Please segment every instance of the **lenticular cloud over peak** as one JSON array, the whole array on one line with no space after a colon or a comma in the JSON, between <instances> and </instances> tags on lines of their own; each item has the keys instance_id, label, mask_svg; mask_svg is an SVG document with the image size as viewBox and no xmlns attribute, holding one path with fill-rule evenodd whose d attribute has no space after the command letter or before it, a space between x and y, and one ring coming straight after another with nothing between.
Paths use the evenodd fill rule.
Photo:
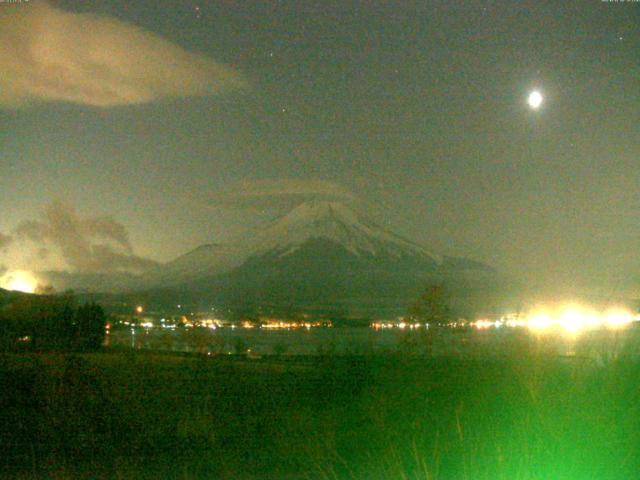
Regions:
<instances>
[{"instance_id":1,"label":"lenticular cloud over peak","mask_svg":"<svg viewBox=\"0 0 640 480\"><path fill-rule=\"evenodd\" d=\"M16 107L32 102L62 101L99 107L138 104L169 97L203 96L217 94L225 90L245 87L245 82L239 72L200 54L190 52L152 33L110 17L66 12L55 8L44 2L0 4L0 106Z\"/></svg>"}]
</instances>

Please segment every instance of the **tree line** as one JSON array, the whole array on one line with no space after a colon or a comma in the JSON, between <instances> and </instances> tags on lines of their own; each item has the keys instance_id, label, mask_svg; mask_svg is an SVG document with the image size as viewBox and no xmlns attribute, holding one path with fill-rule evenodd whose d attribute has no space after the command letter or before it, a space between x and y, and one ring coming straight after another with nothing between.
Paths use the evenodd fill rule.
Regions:
<instances>
[{"instance_id":1,"label":"tree line","mask_svg":"<svg viewBox=\"0 0 640 480\"><path fill-rule=\"evenodd\" d=\"M104 341L106 324L106 316L101 306L93 303L79 305L72 293L63 295L19 295L0 306L0 349L4 351L26 350L37 351L94 351L99 349Z\"/></svg>"}]
</instances>

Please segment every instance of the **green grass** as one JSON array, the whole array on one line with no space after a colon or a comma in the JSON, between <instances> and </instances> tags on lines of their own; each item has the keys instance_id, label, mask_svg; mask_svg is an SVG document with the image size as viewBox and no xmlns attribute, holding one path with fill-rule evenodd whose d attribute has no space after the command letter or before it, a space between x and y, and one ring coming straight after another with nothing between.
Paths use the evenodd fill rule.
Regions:
<instances>
[{"instance_id":1,"label":"green grass","mask_svg":"<svg viewBox=\"0 0 640 480\"><path fill-rule=\"evenodd\" d=\"M233 357L211 358L131 352L78 355L33 354L0 356L0 446L0 475L4 478L72 478L371 479L570 480L635 478L640 467L640 364L628 356L597 365L585 359L563 359L532 349L519 349L517 353L491 358L481 355L467 360L394 355L252 361Z\"/></svg>"}]
</instances>

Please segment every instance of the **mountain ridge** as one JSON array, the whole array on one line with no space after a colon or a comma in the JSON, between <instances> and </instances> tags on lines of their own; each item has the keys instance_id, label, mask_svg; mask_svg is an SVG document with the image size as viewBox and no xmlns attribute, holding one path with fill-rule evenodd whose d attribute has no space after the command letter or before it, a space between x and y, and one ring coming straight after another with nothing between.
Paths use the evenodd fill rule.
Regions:
<instances>
[{"instance_id":1,"label":"mountain ridge","mask_svg":"<svg viewBox=\"0 0 640 480\"><path fill-rule=\"evenodd\" d=\"M307 202L260 229L252 231L233 245L208 247L202 246L168 263L168 271L180 272L176 265L184 266L186 258L198 268L185 275L176 275L170 282L157 284L151 297L167 304L191 302L201 307L224 306L236 309L260 309L266 307L280 309L321 310L325 311L396 314L401 313L426 284L447 283L453 286L462 285L469 291L477 284L490 284L495 272L492 267L471 259L436 255L420 245L395 234L360 216L352 209L336 202ZM224 269L216 253L228 254Z\"/></svg>"},{"instance_id":2,"label":"mountain ridge","mask_svg":"<svg viewBox=\"0 0 640 480\"><path fill-rule=\"evenodd\" d=\"M310 239L324 238L343 246L355 255L372 254L386 254L399 257L408 255L425 259L436 264L442 263L444 258L434 254L418 244L393 233L360 216L352 209L339 202L321 201L314 201L301 204L285 215L275 220L261 229L251 231L232 245L218 244L205 244L157 268L155 280L179 283L196 278L202 274L221 274L241 265L250 258L265 254L271 251L280 251L281 255L289 255Z\"/></svg>"},{"instance_id":3,"label":"mountain ridge","mask_svg":"<svg viewBox=\"0 0 640 480\"><path fill-rule=\"evenodd\" d=\"M171 308L181 303L208 310L213 307L256 310L267 307L279 310L316 311L390 315L401 314L425 286L436 283L446 285L457 296L479 295L495 284L496 272L491 266L468 258L436 255L423 246L402 237L368 220L352 209L338 202L316 201L302 204L263 227L251 231L231 244L211 243L202 245L169 262L153 268L140 277L123 277L110 284L106 278L86 276L79 285L87 284L119 286L118 291L164 308ZM116 291L114 286L102 291L110 294Z\"/></svg>"}]
</instances>

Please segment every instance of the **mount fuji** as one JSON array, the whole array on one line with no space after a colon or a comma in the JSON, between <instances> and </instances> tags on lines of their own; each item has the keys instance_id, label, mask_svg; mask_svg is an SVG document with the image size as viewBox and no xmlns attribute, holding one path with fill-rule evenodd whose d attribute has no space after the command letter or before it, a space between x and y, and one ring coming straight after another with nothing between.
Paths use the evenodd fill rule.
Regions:
<instances>
[{"instance_id":1,"label":"mount fuji","mask_svg":"<svg viewBox=\"0 0 640 480\"><path fill-rule=\"evenodd\" d=\"M485 280L495 274L491 267L470 259L436 255L420 245L403 238L360 216L352 209L338 202L316 201L302 204L265 227L251 232L231 245L210 244L202 246L145 274L144 284L151 286L152 297L161 303L190 302L202 306L214 304L239 309L309 310L364 314L401 312L426 284L436 282L468 287L481 277Z\"/></svg>"},{"instance_id":2,"label":"mount fuji","mask_svg":"<svg viewBox=\"0 0 640 480\"><path fill-rule=\"evenodd\" d=\"M180 257L149 272L150 279L160 283L180 283L203 276L222 273L240 266L249 259L253 262L261 256L280 261L302 250L307 250L310 243L325 242L343 250L346 255L361 259L383 258L401 260L410 258L428 264L432 267L442 263L443 259L434 255L423 248L359 217L354 211L343 204L335 202L308 202L301 205L262 229L254 231L230 245L210 244L204 245Z\"/></svg>"}]
</instances>

